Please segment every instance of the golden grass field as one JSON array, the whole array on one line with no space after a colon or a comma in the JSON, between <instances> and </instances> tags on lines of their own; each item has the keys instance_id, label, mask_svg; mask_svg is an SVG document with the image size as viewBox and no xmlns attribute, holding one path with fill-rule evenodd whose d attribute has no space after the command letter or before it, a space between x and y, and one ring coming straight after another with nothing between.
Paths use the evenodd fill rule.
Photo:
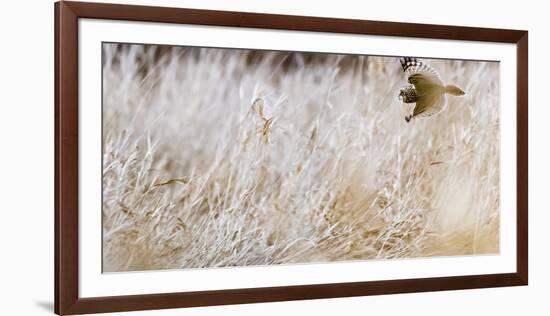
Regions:
<instances>
[{"instance_id":1,"label":"golden grass field","mask_svg":"<svg viewBox=\"0 0 550 316\"><path fill-rule=\"evenodd\" d=\"M461 86L467 94L461 97L450 96L447 110L435 116L404 122L412 107L397 100L399 89L406 81L397 57L347 56L219 49L173 48L137 45L103 44L103 267L105 272L159 269L196 268L463 255L499 253L499 94L499 64L494 62L452 61L423 59L440 72L443 81Z\"/></svg>"}]
</instances>

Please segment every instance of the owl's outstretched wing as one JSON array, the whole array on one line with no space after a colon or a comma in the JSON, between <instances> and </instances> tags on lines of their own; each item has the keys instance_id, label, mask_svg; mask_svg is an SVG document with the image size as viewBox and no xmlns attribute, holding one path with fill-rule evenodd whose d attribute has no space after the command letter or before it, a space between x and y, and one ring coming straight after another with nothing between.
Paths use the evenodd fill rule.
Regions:
<instances>
[{"instance_id":1,"label":"owl's outstretched wing","mask_svg":"<svg viewBox=\"0 0 550 316\"><path fill-rule=\"evenodd\" d=\"M444 110L447 104L447 100L445 94L431 94L428 96L420 97L417 101L412 115L413 117L417 116L424 117L433 115L438 113Z\"/></svg>"},{"instance_id":2,"label":"owl's outstretched wing","mask_svg":"<svg viewBox=\"0 0 550 316\"><path fill-rule=\"evenodd\" d=\"M435 70L427 64L415 58L408 57L404 57L399 59L408 82L414 85L417 89L421 89L426 86L435 85L444 85L439 75L436 70Z\"/></svg>"}]
</instances>

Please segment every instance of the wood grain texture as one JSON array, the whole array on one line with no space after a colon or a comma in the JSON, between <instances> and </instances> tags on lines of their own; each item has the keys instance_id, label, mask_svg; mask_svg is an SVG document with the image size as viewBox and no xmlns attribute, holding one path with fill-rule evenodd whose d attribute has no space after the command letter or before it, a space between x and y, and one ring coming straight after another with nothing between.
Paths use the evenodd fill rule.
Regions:
<instances>
[{"instance_id":1,"label":"wood grain texture","mask_svg":"<svg viewBox=\"0 0 550 316\"><path fill-rule=\"evenodd\" d=\"M528 77L527 66L528 40L526 31L357 20L235 12L75 2L62 2L55 3L55 312L60 315L217 305L281 301L386 294L526 285L528 281L528 111ZM356 34L512 43L517 44L517 269L516 273L347 283L193 292L87 298L79 298L78 291L78 73L78 18L87 18L205 25Z\"/></svg>"}]
</instances>

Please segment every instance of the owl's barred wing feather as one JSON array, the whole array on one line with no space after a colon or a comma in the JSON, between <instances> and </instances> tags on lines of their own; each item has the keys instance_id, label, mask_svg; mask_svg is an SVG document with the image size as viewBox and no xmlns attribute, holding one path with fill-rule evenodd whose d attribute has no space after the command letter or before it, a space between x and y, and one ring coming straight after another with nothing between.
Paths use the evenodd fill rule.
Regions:
<instances>
[{"instance_id":1,"label":"owl's barred wing feather","mask_svg":"<svg viewBox=\"0 0 550 316\"><path fill-rule=\"evenodd\" d=\"M433 95L430 97L424 98L420 98L416 103L415 107L413 111L413 117L416 116L424 117L433 115L437 114L445 109L447 102L446 96L443 94L439 94L437 95Z\"/></svg>"},{"instance_id":2,"label":"owl's barred wing feather","mask_svg":"<svg viewBox=\"0 0 550 316\"><path fill-rule=\"evenodd\" d=\"M431 85L429 84L444 85L437 71L425 63L415 58L408 57L400 58L400 60L402 67L408 81L416 86L417 85Z\"/></svg>"}]
</instances>

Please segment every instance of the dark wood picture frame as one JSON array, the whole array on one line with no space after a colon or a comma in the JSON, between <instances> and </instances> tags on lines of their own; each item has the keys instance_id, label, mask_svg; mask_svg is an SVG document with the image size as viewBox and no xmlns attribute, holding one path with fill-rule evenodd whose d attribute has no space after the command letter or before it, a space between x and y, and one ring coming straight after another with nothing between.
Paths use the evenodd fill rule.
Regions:
<instances>
[{"instance_id":1,"label":"dark wood picture frame","mask_svg":"<svg viewBox=\"0 0 550 316\"><path fill-rule=\"evenodd\" d=\"M60 1L55 4L55 312L60 315L202 306L357 296L525 285L528 283L528 31L371 21L204 10ZM78 22L79 18L194 24L218 26L360 34L407 37L512 43L517 45L517 269L515 273L379 281L227 290L87 298L79 298L78 217L78 167L79 163L78 148Z\"/></svg>"}]
</instances>

